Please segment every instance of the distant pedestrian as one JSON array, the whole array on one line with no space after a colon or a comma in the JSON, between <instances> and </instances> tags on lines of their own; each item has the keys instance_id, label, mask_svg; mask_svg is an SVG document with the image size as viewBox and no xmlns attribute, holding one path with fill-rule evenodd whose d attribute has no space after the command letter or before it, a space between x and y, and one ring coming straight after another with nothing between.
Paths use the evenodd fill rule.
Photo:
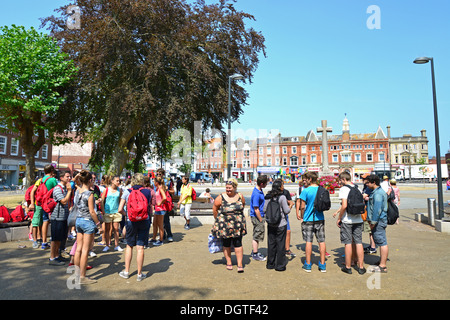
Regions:
<instances>
[{"instance_id":1,"label":"distant pedestrian","mask_svg":"<svg viewBox=\"0 0 450 320\"><path fill-rule=\"evenodd\" d=\"M272 185L272 190L266 194L265 199L264 212L267 212L267 208L270 203L274 201L279 205L281 216L280 222L276 225L268 225L268 251L266 267L268 269L274 269L277 271L285 271L287 263L285 246L286 248L287 217L291 208L286 197L283 193L282 187L283 183L281 179L276 179Z\"/></svg>"},{"instance_id":2,"label":"distant pedestrian","mask_svg":"<svg viewBox=\"0 0 450 320\"><path fill-rule=\"evenodd\" d=\"M226 266L227 270L232 270L231 251L231 245L234 246L237 262L237 269L238 273L244 272L243 261L243 256L242 237L247 234L246 225L246 220L243 212L245 205L245 200L241 193L237 192L238 181L231 177L226 183L226 192L218 196L215 200L213 206L213 213L215 220L211 232L214 236L223 240L223 251L226 261Z\"/></svg>"},{"instance_id":3,"label":"distant pedestrian","mask_svg":"<svg viewBox=\"0 0 450 320\"><path fill-rule=\"evenodd\" d=\"M387 195L380 186L380 178L376 175L370 175L368 178L368 185L373 191L369 199L369 203L367 215L367 219L370 223L375 244L380 248L380 261L375 271L386 273L387 269L386 264L389 252L386 234L387 220L387 211L388 207L387 202Z\"/></svg>"},{"instance_id":4,"label":"distant pedestrian","mask_svg":"<svg viewBox=\"0 0 450 320\"><path fill-rule=\"evenodd\" d=\"M256 185L252 192L250 204L250 213L251 221L253 225L253 232L252 249L251 258L256 261L265 261L266 257L258 251L259 245L263 240L264 242L265 230L264 208L265 200L263 190L267 185L268 180L266 175L262 175L257 178Z\"/></svg>"},{"instance_id":5,"label":"distant pedestrian","mask_svg":"<svg viewBox=\"0 0 450 320\"><path fill-rule=\"evenodd\" d=\"M192 203L192 194L193 190L189 183L189 177L187 176L183 176L182 180L181 195L179 200L177 204L180 209L180 215L183 216L186 222L184 226L184 229L189 230L190 228L190 214Z\"/></svg>"},{"instance_id":6,"label":"distant pedestrian","mask_svg":"<svg viewBox=\"0 0 450 320\"><path fill-rule=\"evenodd\" d=\"M80 182L81 186L77 191L74 201L78 208L78 213L76 221L77 240L77 246L74 258L74 263L78 268L79 284L88 284L95 283L98 281L86 277L86 272L88 256L93 242L95 233L97 228L101 234L103 231L95 210L95 204L94 195L92 190L93 186L93 178L91 173L86 170L82 170L75 178L75 183L78 184L77 180Z\"/></svg>"},{"instance_id":7,"label":"distant pedestrian","mask_svg":"<svg viewBox=\"0 0 450 320\"><path fill-rule=\"evenodd\" d=\"M315 236L319 245L320 259L318 264L320 272L326 272L326 264L325 260L326 256L325 231L325 221L323 212L317 211L314 207L314 203L318 190L318 175L314 172L307 172L305 175L305 188L300 195L300 212L297 216L297 219L302 221L302 231L303 239L306 243L305 248L305 261L302 269L307 272L311 272L312 266L311 260L312 250L312 242Z\"/></svg>"},{"instance_id":8,"label":"distant pedestrian","mask_svg":"<svg viewBox=\"0 0 450 320\"><path fill-rule=\"evenodd\" d=\"M127 216L126 229L126 239L127 245L125 253L125 269L118 274L125 279L129 279L129 272L133 253L133 249L136 245L137 251L137 281L140 281L146 278L146 274L142 273L144 258L144 248L148 243L149 231L151 223L149 214L147 213L148 217L140 221L130 221L130 208L128 208L126 213L124 209L128 203L129 197L133 190L137 190L143 194L147 201L147 211L151 204L151 194L150 190L144 188L144 176L140 173L135 173L131 180L131 188L124 191L119 206L119 212Z\"/></svg>"}]
</instances>

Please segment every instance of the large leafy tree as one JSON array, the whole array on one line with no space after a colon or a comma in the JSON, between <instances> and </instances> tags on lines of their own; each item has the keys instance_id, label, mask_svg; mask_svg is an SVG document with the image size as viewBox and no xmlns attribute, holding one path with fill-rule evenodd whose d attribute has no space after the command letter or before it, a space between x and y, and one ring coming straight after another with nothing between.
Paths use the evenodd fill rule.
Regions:
<instances>
[{"instance_id":1,"label":"large leafy tree","mask_svg":"<svg viewBox=\"0 0 450 320\"><path fill-rule=\"evenodd\" d=\"M233 5L233 1L221 0L216 4L207 5L203 0L190 4L183 0L78 0L73 4L80 8L80 28L67 28L67 20L71 15L66 6L55 10L61 14L41 20L59 42L63 51L68 53L80 70L78 81L67 103L76 107L73 114L79 135L96 140L92 162L101 163L110 158L110 173L120 173L129 158L129 153L137 137L140 147L152 145L164 146L175 128L184 128L194 132L194 121L201 121L204 129L211 127L221 129L228 112L228 76L240 72L250 84L259 61L259 53L265 54L264 38L261 33L245 26L245 19L255 19L252 15L237 11ZM233 89L232 119L236 121L242 113L248 94L242 86L234 85Z\"/></svg>"},{"instance_id":2,"label":"large leafy tree","mask_svg":"<svg viewBox=\"0 0 450 320\"><path fill-rule=\"evenodd\" d=\"M64 99L63 92L77 71L73 63L67 59L67 54L62 52L54 39L42 33L37 32L34 28L27 30L22 26L0 27L0 125L8 129L20 133L20 143L26 157L26 177L29 185L35 178L35 155L48 139L55 143L59 141L57 137L64 138L60 135L70 126L70 119L66 110L62 106Z\"/></svg>"}]
</instances>

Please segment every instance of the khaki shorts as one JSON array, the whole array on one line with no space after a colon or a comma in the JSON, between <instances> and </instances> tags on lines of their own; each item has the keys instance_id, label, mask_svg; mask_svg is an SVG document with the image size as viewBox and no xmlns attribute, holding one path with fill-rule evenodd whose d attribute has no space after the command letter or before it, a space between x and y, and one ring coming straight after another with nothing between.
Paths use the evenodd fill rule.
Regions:
<instances>
[{"instance_id":1,"label":"khaki shorts","mask_svg":"<svg viewBox=\"0 0 450 320\"><path fill-rule=\"evenodd\" d=\"M264 240L265 230L265 218L262 219L262 222L259 221L258 218L251 216L251 220L253 225L253 240L258 241L256 242L261 242Z\"/></svg>"},{"instance_id":2,"label":"khaki shorts","mask_svg":"<svg viewBox=\"0 0 450 320\"><path fill-rule=\"evenodd\" d=\"M122 214L118 213L106 213L104 216L104 222L107 223L114 223L112 222L118 223L122 221Z\"/></svg>"}]
</instances>

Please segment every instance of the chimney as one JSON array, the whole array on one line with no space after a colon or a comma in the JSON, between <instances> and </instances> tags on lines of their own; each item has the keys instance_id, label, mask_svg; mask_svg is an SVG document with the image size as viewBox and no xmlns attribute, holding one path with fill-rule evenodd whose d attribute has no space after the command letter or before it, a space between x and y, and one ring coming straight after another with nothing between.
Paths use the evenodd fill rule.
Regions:
<instances>
[{"instance_id":1,"label":"chimney","mask_svg":"<svg viewBox=\"0 0 450 320\"><path fill-rule=\"evenodd\" d=\"M421 135L422 137L426 137L426 130L424 129L422 130L421 131Z\"/></svg>"},{"instance_id":2,"label":"chimney","mask_svg":"<svg viewBox=\"0 0 450 320\"><path fill-rule=\"evenodd\" d=\"M390 139L391 138L390 129L392 127L388 126L387 127L387 138Z\"/></svg>"}]
</instances>

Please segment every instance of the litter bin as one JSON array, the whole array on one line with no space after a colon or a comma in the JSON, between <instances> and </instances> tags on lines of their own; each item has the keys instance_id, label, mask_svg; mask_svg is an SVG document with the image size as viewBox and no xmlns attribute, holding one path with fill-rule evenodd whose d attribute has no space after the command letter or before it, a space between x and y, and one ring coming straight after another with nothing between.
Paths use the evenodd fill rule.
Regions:
<instances>
[{"instance_id":1,"label":"litter bin","mask_svg":"<svg viewBox=\"0 0 450 320\"><path fill-rule=\"evenodd\" d=\"M427 198L428 210L428 221L430 225L434 226L435 224L436 212L437 214L436 205L436 199L434 198Z\"/></svg>"}]
</instances>

